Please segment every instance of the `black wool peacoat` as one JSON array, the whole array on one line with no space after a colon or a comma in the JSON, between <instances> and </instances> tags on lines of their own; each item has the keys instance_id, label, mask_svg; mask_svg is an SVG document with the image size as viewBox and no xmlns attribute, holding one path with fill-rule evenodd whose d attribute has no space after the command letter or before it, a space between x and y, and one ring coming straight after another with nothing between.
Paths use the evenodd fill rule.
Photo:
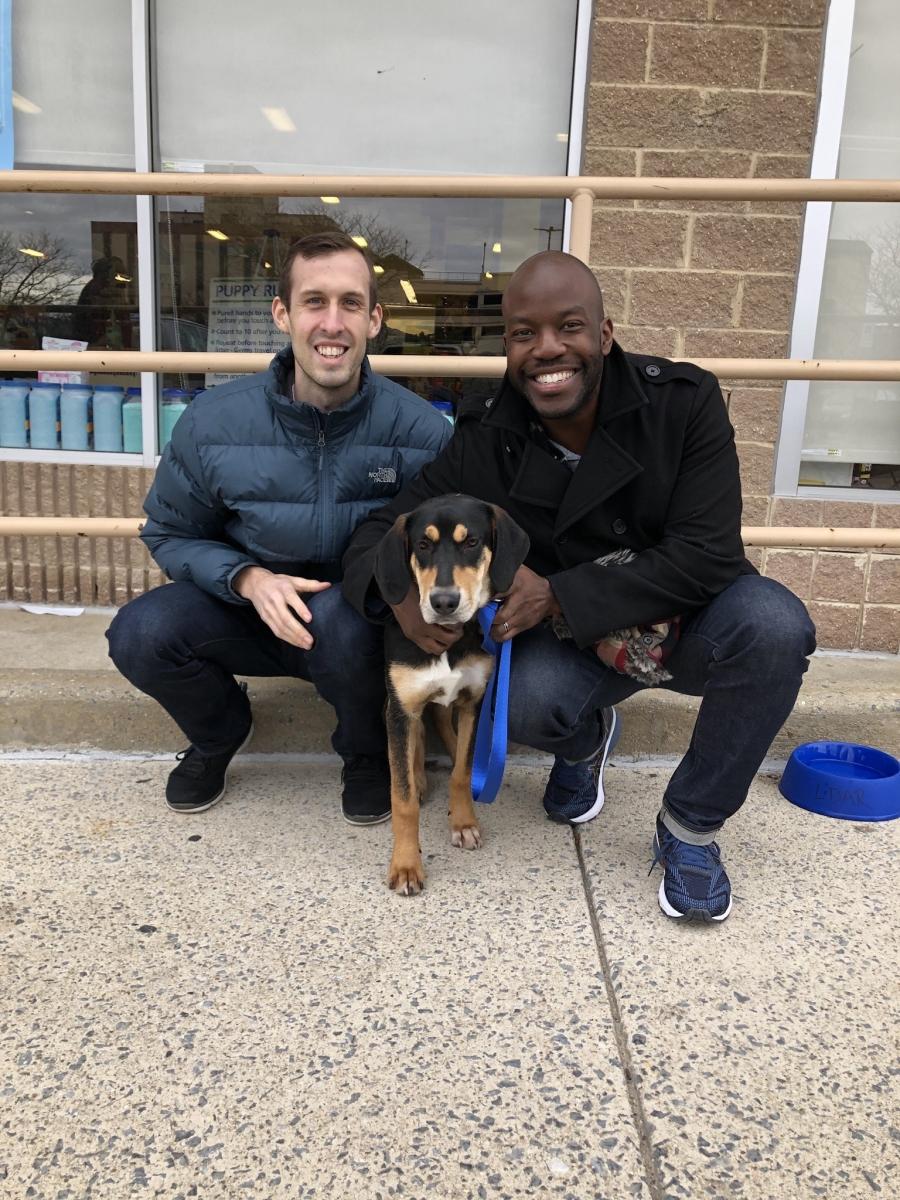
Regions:
<instances>
[{"instance_id":1,"label":"black wool peacoat","mask_svg":"<svg viewBox=\"0 0 900 1200\"><path fill-rule=\"evenodd\" d=\"M462 414L451 442L417 478L357 528L344 558L344 593L359 611L373 617L378 606L373 574L375 547L398 515L411 510L427 497L462 492L505 508L531 538L526 565L549 580L577 645L585 648L615 629L660 621L699 610L742 573L755 573L745 557L740 532L742 498L733 431L716 377L692 364L626 353L615 342L604 366L597 422L586 450L574 473L564 462L524 398L505 379L496 397L475 412ZM618 565L599 565L596 560L625 549L636 557Z\"/></svg>"}]
</instances>

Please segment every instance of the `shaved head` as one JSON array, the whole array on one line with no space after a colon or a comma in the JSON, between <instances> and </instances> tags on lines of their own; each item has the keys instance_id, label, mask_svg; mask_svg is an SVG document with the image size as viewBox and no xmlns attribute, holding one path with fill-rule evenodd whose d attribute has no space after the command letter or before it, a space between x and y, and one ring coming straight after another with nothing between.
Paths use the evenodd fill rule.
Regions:
<instances>
[{"instance_id":1,"label":"shaved head","mask_svg":"<svg viewBox=\"0 0 900 1200\"><path fill-rule=\"evenodd\" d=\"M530 257L514 272L504 294L502 304L509 381L534 411L554 439L573 449L584 443L592 428L598 407L604 360L613 345L612 322L605 316L601 289L591 269L574 255L548 250Z\"/></svg>"},{"instance_id":2,"label":"shaved head","mask_svg":"<svg viewBox=\"0 0 900 1200\"><path fill-rule=\"evenodd\" d=\"M502 311L505 318L513 309L521 288L526 288L533 284L540 286L543 280L569 280L580 283L587 297L593 295L598 306L600 319L604 316L602 291L592 270L583 262L573 255L564 252L551 250L537 253L524 261L511 276L502 300Z\"/></svg>"}]
</instances>

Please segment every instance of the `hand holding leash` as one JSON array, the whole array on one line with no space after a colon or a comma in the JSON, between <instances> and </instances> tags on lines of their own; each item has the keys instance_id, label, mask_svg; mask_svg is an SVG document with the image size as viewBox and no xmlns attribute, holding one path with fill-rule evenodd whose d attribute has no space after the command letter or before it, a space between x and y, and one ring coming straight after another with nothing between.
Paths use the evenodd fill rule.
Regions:
<instances>
[{"instance_id":1,"label":"hand holding leash","mask_svg":"<svg viewBox=\"0 0 900 1200\"><path fill-rule=\"evenodd\" d=\"M523 565L518 568L510 588L500 595L502 604L491 627L490 636L496 642L508 641L517 634L534 627L547 617L560 614L561 609L547 579Z\"/></svg>"},{"instance_id":2,"label":"hand holding leash","mask_svg":"<svg viewBox=\"0 0 900 1200\"><path fill-rule=\"evenodd\" d=\"M276 636L290 644L305 650L312 648L314 638L301 622L311 623L311 613L301 598L302 594L319 592L331 587L331 583L274 573L261 567L251 566L244 569L234 578L233 589L237 594L250 601L260 617Z\"/></svg>"}]
</instances>

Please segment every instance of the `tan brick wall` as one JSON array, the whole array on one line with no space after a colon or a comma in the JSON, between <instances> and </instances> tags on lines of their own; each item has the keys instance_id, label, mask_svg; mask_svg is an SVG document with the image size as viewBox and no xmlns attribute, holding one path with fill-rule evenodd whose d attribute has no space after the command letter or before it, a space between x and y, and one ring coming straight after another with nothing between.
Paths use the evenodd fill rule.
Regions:
<instances>
[{"instance_id":1,"label":"tan brick wall","mask_svg":"<svg viewBox=\"0 0 900 1200\"><path fill-rule=\"evenodd\" d=\"M8 601L45 602L99 606L118 605L165 580L137 538L91 539L74 537L8 538L0 538L0 599ZM5 515L50 516L141 516L141 504L154 472L138 468L0 462L0 509Z\"/></svg>"},{"instance_id":2,"label":"tan brick wall","mask_svg":"<svg viewBox=\"0 0 900 1200\"><path fill-rule=\"evenodd\" d=\"M797 177L807 176L813 139L826 0L596 0L583 173L620 176ZM804 206L790 202L666 201L598 201L590 257L621 342L627 349L673 357L782 357L787 355ZM900 651L900 555L773 549L750 556L765 574L785 582L810 606L824 647ZM784 387L764 381L722 381L742 465L745 525L792 524L895 527L900 524L900 506L772 499L771 490Z\"/></svg>"}]
</instances>

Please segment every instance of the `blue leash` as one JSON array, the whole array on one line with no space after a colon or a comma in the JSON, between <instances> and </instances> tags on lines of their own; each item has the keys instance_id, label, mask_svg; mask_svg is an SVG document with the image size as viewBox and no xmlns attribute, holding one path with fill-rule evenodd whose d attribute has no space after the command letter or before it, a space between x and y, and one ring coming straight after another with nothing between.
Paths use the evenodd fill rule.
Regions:
<instances>
[{"instance_id":1,"label":"blue leash","mask_svg":"<svg viewBox=\"0 0 900 1200\"><path fill-rule=\"evenodd\" d=\"M511 649L511 642L496 643L489 635L499 604L493 600L479 610L477 616L483 635L483 649L494 656L495 662L482 702L477 728L471 779L472 796L475 801L486 804L494 801L499 791L503 778L507 747L508 701Z\"/></svg>"}]
</instances>

